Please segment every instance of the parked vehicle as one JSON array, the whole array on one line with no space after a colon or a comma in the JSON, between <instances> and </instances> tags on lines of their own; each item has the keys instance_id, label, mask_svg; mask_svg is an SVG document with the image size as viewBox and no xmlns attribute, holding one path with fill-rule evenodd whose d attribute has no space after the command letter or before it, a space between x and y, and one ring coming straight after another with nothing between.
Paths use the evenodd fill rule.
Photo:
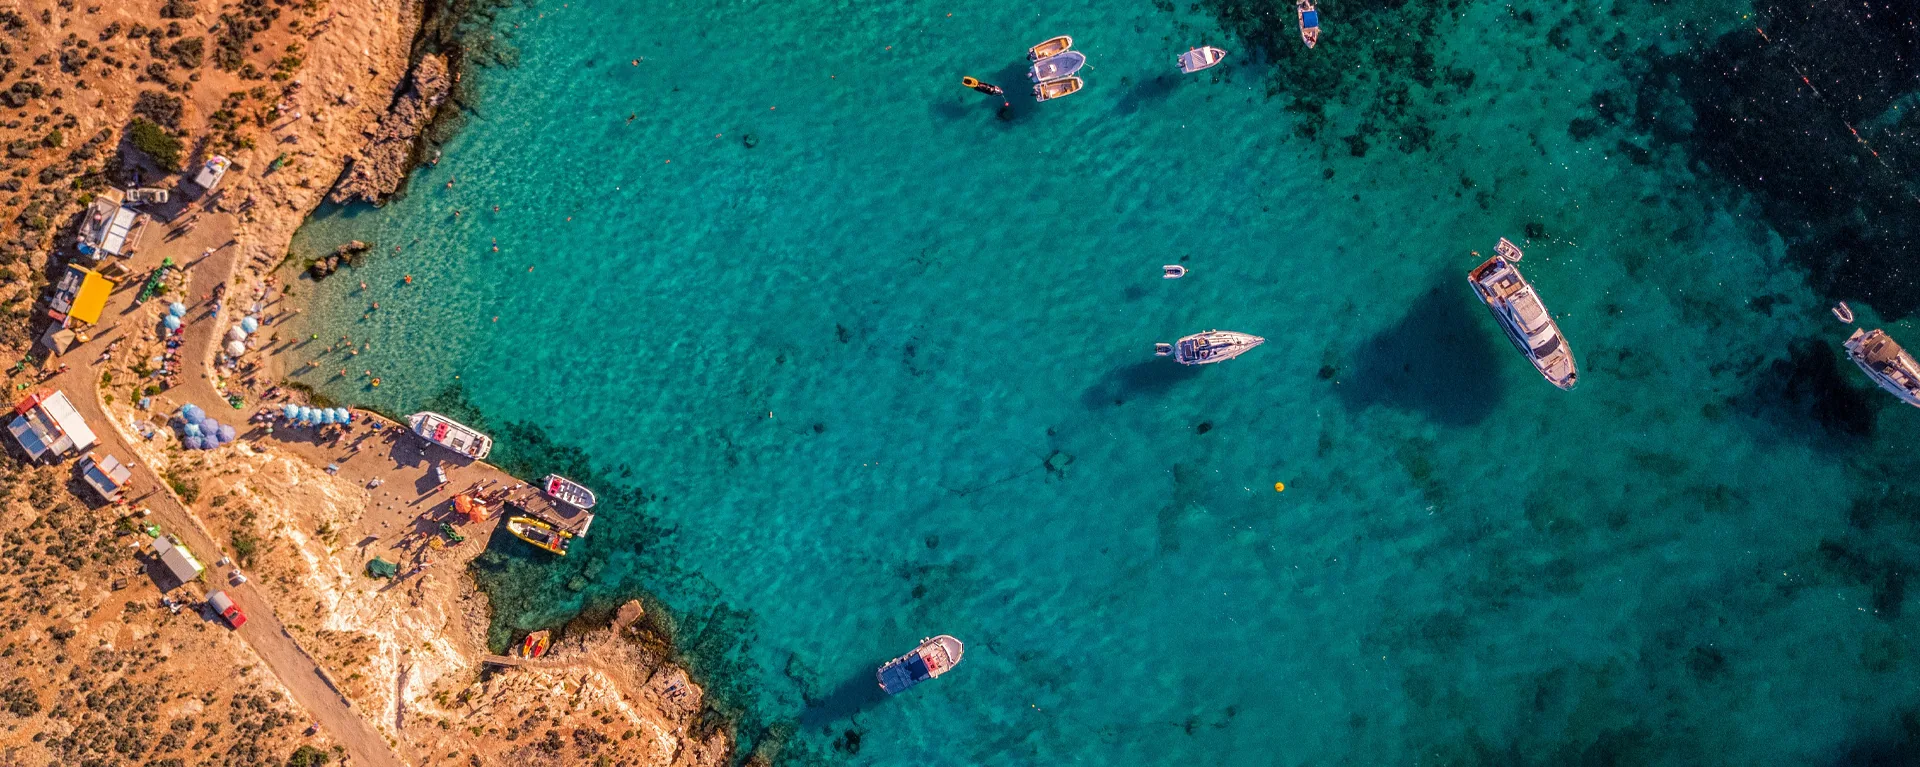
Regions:
<instances>
[{"instance_id":1,"label":"parked vehicle","mask_svg":"<svg viewBox=\"0 0 1920 767\"><path fill-rule=\"evenodd\" d=\"M234 601L223 591L215 591L208 595L207 602L232 628L237 630L246 623L247 619L245 615Z\"/></svg>"}]
</instances>

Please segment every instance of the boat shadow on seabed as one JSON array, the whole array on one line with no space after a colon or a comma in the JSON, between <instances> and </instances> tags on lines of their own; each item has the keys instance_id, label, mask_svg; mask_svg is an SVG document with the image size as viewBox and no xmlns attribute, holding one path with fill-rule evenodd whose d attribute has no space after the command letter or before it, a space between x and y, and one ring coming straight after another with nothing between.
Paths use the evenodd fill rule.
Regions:
<instances>
[{"instance_id":1,"label":"boat shadow on seabed","mask_svg":"<svg viewBox=\"0 0 1920 767\"><path fill-rule=\"evenodd\" d=\"M807 706L798 716L798 724L804 729L821 728L872 709L889 698L870 672L844 681L824 697L809 700Z\"/></svg>"}]
</instances>

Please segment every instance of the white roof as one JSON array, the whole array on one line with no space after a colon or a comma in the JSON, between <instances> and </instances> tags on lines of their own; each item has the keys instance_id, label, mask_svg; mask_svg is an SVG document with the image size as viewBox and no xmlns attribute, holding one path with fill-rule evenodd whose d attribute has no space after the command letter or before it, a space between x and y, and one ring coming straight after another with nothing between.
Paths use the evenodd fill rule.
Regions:
<instances>
[{"instance_id":1,"label":"white roof","mask_svg":"<svg viewBox=\"0 0 1920 767\"><path fill-rule=\"evenodd\" d=\"M88 449L97 443L97 438L63 391L56 391L17 417L9 426L9 430L32 457L38 459L51 450L57 456L68 452Z\"/></svg>"},{"instance_id":2,"label":"white roof","mask_svg":"<svg viewBox=\"0 0 1920 767\"><path fill-rule=\"evenodd\" d=\"M222 156L215 155L208 160L194 179L195 183L204 189L210 190L217 185L230 165L230 161Z\"/></svg>"},{"instance_id":3,"label":"white roof","mask_svg":"<svg viewBox=\"0 0 1920 767\"><path fill-rule=\"evenodd\" d=\"M137 212L129 208L122 207L118 209L105 229L101 242L100 249L111 255L120 255L137 217Z\"/></svg>"},{"instance_id":4,"label":"white roof","mask_svg":"<svg viewBox=\"0 0 1920 767\"><path fill-rule=\"evenodd\" d=\"M196 579L204 568L184 546L175 544L163 535L152 540L155 552L176 578L184 583Z\"/></svg>"},{"instance_id":5,"label":"white roof","mask_svg":"<svg viewBox=\"0 0 1920 767\"><path fill-rule=\"evenodd\" d=\"M85 481L104 496L113 500L122 488L126 487L131 477L131 470L120 462L115 456L107 455L103 460L93 461L90 453L83 467L82 475Z\"/></svg>"}]
</instances>

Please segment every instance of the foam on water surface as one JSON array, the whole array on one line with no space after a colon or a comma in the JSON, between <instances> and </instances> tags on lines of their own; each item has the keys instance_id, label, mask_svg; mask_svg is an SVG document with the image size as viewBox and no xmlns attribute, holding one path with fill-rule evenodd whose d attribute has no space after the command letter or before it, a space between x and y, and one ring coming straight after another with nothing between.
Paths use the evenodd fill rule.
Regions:
<instances>
[{"instance_id":1,"label":"foam on water surface","mask_svg":"<svg viewBox=\"0 0 1920 767\"><path fill-rule=\"evenodd\" d=\"M1000 9L905 2L723 4L584 2L517 9L497 25L518 65L481 69L465 128L389 207L318 216L295 245L315 253L350 237L375 241L377 258L321 284L301 332L373 344L295 378L399 414L430 406L492 432L496 458L530 476L555 468L599 491L601 517L578 554L557 562L505 540L475 568L498 608L497 638L649 591L670 607L693 662L741 712L743 735L795 760L882 764L1769 763L1908 748L1900 722L1916 701L1903 589L1915 504L1899 487L1914 413L1877 392L1833 351L1843 336L1751 204L1622 110L1650 111L1649 67L1743 25L1740 12L1684 5L1435 4L1391 12L1322 6L1327 62L1430 60L1426 69L1334 69L1220 31L1239 8L1084 3ZM1557 315L1583 370L1578 389L1559 393L1510 348L1463 278L1503 234L1528 250L1522 268ZM873 668L938 632L967 642L959 668L898 698L880 700ZM1088 55L1083 92L1041 105L1025 95L1025 47L1062 32ZM1152 343L1215 327L1265 335L1266 345L1226 364L1186 370L1152 357ZM1183 78L1173 58L1200 43L1233 51L1223 66ZM1296 107L1312 91L1292 76L1344 77L1318 111ZM1012 110L958 85L963 73L1007 87ZM377 371L383 386L326 378L342 366ZM1162 281L1165 263L1185 263L1189 277Z\"/></svg>"}]
</instances>

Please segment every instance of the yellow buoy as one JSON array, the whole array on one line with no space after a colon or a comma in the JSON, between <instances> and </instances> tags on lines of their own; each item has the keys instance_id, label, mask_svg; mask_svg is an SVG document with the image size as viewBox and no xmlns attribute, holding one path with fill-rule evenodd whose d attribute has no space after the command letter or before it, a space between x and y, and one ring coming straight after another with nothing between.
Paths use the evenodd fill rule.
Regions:
<instances>
[{"instance_id":1,"label":"yellow buoy","mask_svg":"<svg viewBox=\"0 0 1920 767\"><path fill-rule=\"evenodd\" d=\"M1276 482L1274 485L1274 490L1277 492L1282 492L1285 490L1285 486L1284 482Z\"/></svg>"}]
</instances>

